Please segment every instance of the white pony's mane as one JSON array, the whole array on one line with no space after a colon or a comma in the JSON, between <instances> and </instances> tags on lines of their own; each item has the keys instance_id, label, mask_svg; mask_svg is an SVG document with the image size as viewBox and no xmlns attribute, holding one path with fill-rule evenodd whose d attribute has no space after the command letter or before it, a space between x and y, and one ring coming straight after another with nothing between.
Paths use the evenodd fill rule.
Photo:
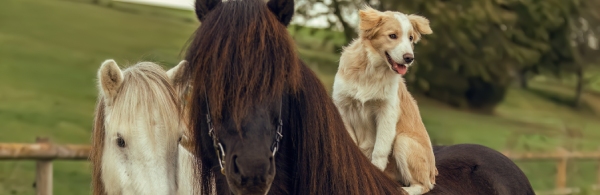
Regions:
<instances>
[{"instance_id":1,"label":"white pony's mane","mask_svg":"<svg viewBox=\"0 0 600 195\"><path fill-rule=\"evenodd\" d=\"M168 127L176 127L183 124L178 121L172 120L174 114L180 114L179 101L174 89L164 70L159 66L150 62L142 62L123 70L123 83L117 93L112 108L112 114L116 115L116 118L120 120L119 123L125 123L130 124L138 122L133 118L141 115L145 118L157 118L162 119L158 124L164 124ZM169 132L158 137L167 136L170 138L179 136L178 128L168 128ZM146 124L150 126L158 125L156 124ZM159 113L153 111L158 109ZM156 132L149 131L151 134ZM131 113L137 113L133 116Z\"/></svg>"}]
</instances>

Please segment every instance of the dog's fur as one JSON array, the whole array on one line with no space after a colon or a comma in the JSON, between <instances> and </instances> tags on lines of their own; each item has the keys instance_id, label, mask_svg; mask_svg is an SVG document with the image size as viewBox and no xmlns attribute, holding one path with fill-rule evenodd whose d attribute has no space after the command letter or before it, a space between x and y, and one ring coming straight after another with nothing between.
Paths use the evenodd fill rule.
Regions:
<instances>
[{"instance_id":1,"label":"dog's fur","mask_svg":"<svg viewBox=\"0 0 600 195\"><path fill-rule=\"evenodd\" d=\"M431 190L434 186L437 173L432 147L428 134L422 122L418 108L414 100L407 90L401 75L406 73L406 69L412 64L414 43L418 42L422 34L432 34L428 19L421 16L388 11L382 12L367 7L359 11L360 20L359 27L359 38L355 40L343 51L333 87L333 99L341 114L347 129L352 138L358 145L366 156L370 157L373 164L383 171L388 163L388 157L397 163L387 170L393 172L389 175L406 185L405 190L411 194L422 194Z\"/></svg>"}]
</instances>

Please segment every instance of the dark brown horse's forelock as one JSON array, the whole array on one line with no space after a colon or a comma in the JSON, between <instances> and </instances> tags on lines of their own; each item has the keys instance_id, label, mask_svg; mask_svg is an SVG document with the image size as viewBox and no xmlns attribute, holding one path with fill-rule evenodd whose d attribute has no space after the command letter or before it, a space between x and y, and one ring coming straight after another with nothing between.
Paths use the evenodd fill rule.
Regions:
<instances>
[{"instance_id":1,"label":"dark brown horse's forelock","mask_svg":"<svg viewBox=\"0 0 600 195\"><path fill-rule=\"evenodd\" d=\"M205 91L208 95L212 115L217 130L219 121L224 118L232 118L238 125L246 117L249 109L266 101L275 104L279 103L282 97L289 97L284 109L284 134L281 149L277 155L277 172L270 193L279 194L404 194L399 184L391 180L371 164L351 139L345 129L341 118L336 108L319 79L309 68L300 61L291 38L287 30L268 9L265 3L259 0L225 1L203 17L201 26L197 31L188 51L186 58L190 65L182 82L177 86L186 86L189 80L193 87L189 126L194 132L196 141L210 141L205 125ZM197 143L196 153L200 158L197 171L204 195L215 190L210 182L214 179L219 189L226 185L222 175L213 169L215 155L209 144Z\"/></svg>"},{"instance_id":2,"label":"dark brown horse's forelock","mask_svg":"<svg viewBox=\"0 0 600 195\"><path fill-rule=\"evenodd\" d=\"M201 27L196 31L195 39L191 42L186 59L190 64L185 71L183 82L193 78L193 100L199 100L204 104L204 94L207 93L210 104L211 113L217 127L219 122L226 114L239 124L251 106L266 101L280 100L286 86L291 86L290 90L295 90L298 82L299 72L297 61L298 57L294 48L294 44L286 29L270 12L264 3L250 3L258 0L245 0L224 2L206 15ZM179 82L178 86L186 85Z\"/></svg>"}]
</instances>

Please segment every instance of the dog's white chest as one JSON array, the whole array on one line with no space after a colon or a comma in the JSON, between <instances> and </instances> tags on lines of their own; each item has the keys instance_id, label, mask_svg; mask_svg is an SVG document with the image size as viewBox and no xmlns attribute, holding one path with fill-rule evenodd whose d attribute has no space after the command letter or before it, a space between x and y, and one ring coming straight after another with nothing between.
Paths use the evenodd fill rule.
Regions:
<instances>
[{"instance_id":1,"label":"dog's white chest","mask_svg":"<svg viewBox=\"0 0 600 195\"><path fill-rule=\"evenodd\" d=\"M390 101L398 101L398 90L401 79L398 75L398 77L387 78L379 82L360 82L346 81L340 78L336 78L334 85L334 96L350 98L358 101L363 104L373 100Z\"/></svg>"},{"instance_id":2,"label":"dog's white chest","mask_svg":"<svg viewBox=\"0 0 600 195\"><path fill-rule=\"evenodd\" d=\"M390 78L385 82L376 83L358 82L349 82L337 77L334 88L333 98L341 112L345 121L354 131L357 143L362 150L367 153L372 150L376 140L377 119L379 114L389 109L393 109L397 107L399 101L398 92L398 87L401 81L400 79Z\"/></svg>"}]
</instances>

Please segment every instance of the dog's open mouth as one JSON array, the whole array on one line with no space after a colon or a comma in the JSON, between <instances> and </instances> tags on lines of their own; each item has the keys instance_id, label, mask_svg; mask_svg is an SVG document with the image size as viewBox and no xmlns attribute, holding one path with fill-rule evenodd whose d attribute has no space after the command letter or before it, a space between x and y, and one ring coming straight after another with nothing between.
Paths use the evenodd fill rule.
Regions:
<instances>
[{"instance_id":1,"label":"dog's open mouth","mask_svg":"<svg viewBox=\"0 0 600 195\"><path fill-rule=\"evenodd\" d=\"M395 62L387 52L385 52L386 57L388 62L391 66L394 71L399 74L404 75L406 74L407 70L407 66L404 64L402 64Z\"/></svg>"}]
</instances>

